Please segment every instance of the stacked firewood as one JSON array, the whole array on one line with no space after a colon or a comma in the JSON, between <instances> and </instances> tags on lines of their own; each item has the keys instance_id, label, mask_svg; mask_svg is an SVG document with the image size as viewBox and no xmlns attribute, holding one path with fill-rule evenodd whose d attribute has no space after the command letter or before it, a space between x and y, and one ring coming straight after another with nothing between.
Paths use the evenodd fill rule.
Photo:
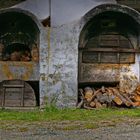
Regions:
<instances>
[{"instance_id":1,"label":"stacked firewood","mask_svg":"<svg viewBox=\"0 0 140 140\"><path fill-rule=\"evenodd\" d=\"M23 61L27 62L28 61L39 62L39 49L37 45L38 44L32 44L31 49L32 50L28 49L22 48L21 49L20 51L18 47L18 50L17 48L13 50L12 51L5 54L4 55L4 50L5 46L1 43L0 44L0 61Z\"/></svg>"},{"instance_id":2,"label":"stacked firewood","mask_svg":"<svg viewBox=\"0 0 140 140\"><path fill-rule=\"evenodd\" d=\"M79 108L83 108L90 109L106 107L114 107L112 106L121 107L139 107L140 105L140 84L133 93L129 93L123 92L120 91L119 87L106 87L102 86L101 88L97 88L97 89L89 87L81 88L80 88L78 93L79 95L79 102L77 106Z\"/></svg>"},{"instance_id":3,"label":"stacked firewood","mask_svg":"<svg viewBox=\"0 0 140 140\"><path fill-rule=\"evenodd\" d=\"M131 97L132 102L133 100L133 105L137 107L139 106L140 108L140 86L138 86L134 92L134 93Z\"/></svg>"}]
</instances>

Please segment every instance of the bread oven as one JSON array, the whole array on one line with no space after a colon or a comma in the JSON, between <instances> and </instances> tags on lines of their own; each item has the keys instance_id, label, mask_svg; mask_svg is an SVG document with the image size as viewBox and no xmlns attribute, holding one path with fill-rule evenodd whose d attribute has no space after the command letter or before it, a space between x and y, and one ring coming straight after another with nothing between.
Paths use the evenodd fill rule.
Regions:
<instances>
[{"instance_id":1,"label":"bread oven","mask_svg":"<svg viewBox=\"0 0 140 140\"><path fill-rule=\"evenodd\" d=\"M17 10L9 10L1 11L0 14L0 82L1 80L0 87L0 106L3 107L8 107L12 106L19 107L24 107L31 106L33 107L39 105L39 30L32 16L28 13L15 9Z\"/></svg>"},{"instance_id":2,"label":"bread oven","mask_svg":"<svg viewBox=\"0 0 140 140\"><path fill-rule=\"evenodd\" d=\"M136 19L137 17L135 12L129 9L122 7L118 5L101 5L87 13L84 18L85 24L83 28L80 36L79 47L79 59L78 76L79 88L91 87L114 86L120 86L121 79L121 75L125 73L129 73L133 69L134 65L136 70L139 67L138 58L140 50L139 47L139 34L140 28L139 24Z\"/></svg>"}]
</instances>

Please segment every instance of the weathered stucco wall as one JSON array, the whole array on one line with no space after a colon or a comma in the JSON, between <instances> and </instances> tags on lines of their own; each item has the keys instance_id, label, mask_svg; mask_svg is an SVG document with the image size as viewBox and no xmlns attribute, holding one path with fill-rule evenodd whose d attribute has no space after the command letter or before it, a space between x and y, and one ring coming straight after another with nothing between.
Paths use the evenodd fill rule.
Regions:
<instances>
[{"instance_id":1,"label":"weathered stucco wall","mask_svg":"<svg viewBox=\"0 0 140 140\"><path fill-rule=\"evenodd\" d=\"M101 8L97 7L97 8L92 10L87 14L79 20L75 20L75 21L49 28L44 29L38 20L27 12L26 14L34 20L38 27L40 31L39 45L40 49L39 54L40 52L40 60L38 68L39 69L38 74L36 78L39 80L40 88L40 106L43 107L47 105L55 105L59 107L72 107L76 106L78 93L77 94L78 88L78 50L80 34L83 28L90 19L97 14L102 12L105 10L118 10L123 13L123 12L127 13L131 16L136 20L140 21L139 14L134 11L131 14L131 9L126 7L118 9L119 6L115 6L113 7L110 6ZM114 79L120 80L120 86L122 90L127 90L131 87L130 91L133 90L139 81L139 67L140 57L138 53L136 56L136 60L135 64L127 65L110 65L110 67L106 66L99 66L94 65L95 69L91 70L89 66L91 73L96 74L98 79L100 74L101 74L107 78L110 78L110 75L113 75L115 77ZM28 78L27 79L32 77L32 73ZM7 74L6 71L2 74ZM26 75L26 72L22 74ZM7 68L7 63L6 66Z\"/></svg>"},{"instance_id":2,"label":"weathered stucco wall","mask_svg":"<svg viewBox=\"0 0 140 140\"><path fill-rule=\"evenodd\" d=\"M7 80L17 79L21 79L26 81L28 80L32 81L36 81L39 80L39 65L38 63L28 62L14 62L10 61L12 62L8 61L9 62L0 61L0 81Z\"/></svg>"},{"instance_id":3,"label":"weathered stucco wall","mask_svg":"<svg viewBox=\"0 0 140 140\"><path fill-rule=\"evenodd\" d=\"M78 88L78 50L80 34L83 28L90 19L97 14L102 11L97 8L95 14L94 10L80 19L63 25L44 29L40 23L36 18L31 16L35 21L40 31L40 35L39 44L40 49L39 54L40 52L39 73L38 78L40 85L40 106L43 107L47 105L55 105L59 107L76 107L78 92L77 94ZM101 75L99 74L107 73L103 76L106 76L110 78L110 74L114 76L114 74L118 81L120 78L120 86L122 90L128 90L129 86L133 90L137 84L139 80L139 66L140 56L136 54L136 60L135 64L118 66L110 66L110 68L106 66L104 67L105 71L103 69L101 65L92 71L93 74ZM137 20L137 14L132 14ZM115 6L113 10L118 10ZM119 12L123 12L122 8ZM29 12L26 14L30 16ZM108 9L110 8L105 8Z\"/></svg>"},{"instance_id":4,"label":"weathered stucco wall","mask_svg":"<svg viewBox=\"0 0 140 140\"><path fill-rule=\"evenodd\" d=\"M47 35L48 31L44 28L39 20L31 13L25 10L23 10L16 8L11 8L13 9L9 9L1 10L0 13L1 14L8 12L14 12L21 13L30 18L35 24L39 31L39 39L38 37L39 45L38 43L39 49L39 53L40 59L39 63L29 62L19 62L5 61L1 61L0 64L0 81L5 80L21 79L27 81L39 81L40 92L39 93L40 101L40 105L43 106L45 101L44 98L46 97L47 93L46 94L47 89L46 82L45 80L47 76L48 70L48 60L47 62L48 52Z\"/></svg>"},{"instance_id":5,"label":"weathered stucco wall","mask_svg":"<svg viewBox=\"0 0 140 140\"><path fill-rule=\"evenodd\" d=\"M48 53L50 54L49 65L47 87L47 95L46 93L47 98L46 102L49 104L53 104L58 106L61 107L70 107L75 106L77 102L77 98L78 94L77 95L78 85L78 47L80 34L84 26L95 14L92 10L91 13L82 18L78 21L78 20L70 23L55 27L51 28L51 40L50 45L51 47L49 52ZM114 74L116 78L120 81L120 86L122 90L128 90L128 87L132 89L128 92L130 92L135 88L139 81L139 63L140 59L139 55L136 55L136 60L135 64L120 65L112 66L110 64L110 68L106 66L104 71L100 64L100 66L96 68L96 73L92 73L97 75L97 72L100 76L100 72L104 73L108 78L110 78L110 74L112 75ZM122 7L119 12L126 12L125 11L125 9L129 11L130 9L128 10L125 6L124 11ZM136 19L138 18L137 14L133 15L135 13L131 13L133 17L134 15ZM96 8L98 14L99 13L101 12L101 9ZM112 10L118 10L115 6ZM108 9L110 8L105 8Z\"/></svg>"},{"instance_id":6,"label":"weathered stucco wall","mask_svg":"<svg viewBox=\"0 0 140 140\"><path fill-rule=\"evenodd\" d=\"M49 103L55 104L56 105L60 107L68 107L75 106L77 101L77 90L78 84L77 80L78 72L78 45L80 30L80 24L78 21L72 23L56 27L51 29L51 40L50 59L49 73L48 82L48 91L47 95L49 98Z\"/></svg>"},{"instance_id":7,"label":"weathered stucco wall","mask_svg":"<svg viewBox=\"0 0 140 140\"><path fill-rule=\"evenodd\" d=\"M140 81L139 77L140 75L140 69L139 71L140 63L140 55L138 54L136 54L135 59L135 64L131 64L126 67L121 67L120 72L120 85L119 85L122 92L132 93L135 89L139 83Z\"/></svg>"},{"instance_id":8,"label":"weathered stucco wall","mask_svg":"<svg viewBox=\"0 0 140 140\"><path fill-rule=\"evenodd\" d=\"M39 90L40 94L39 92L40 96L39 94L40 100L40 107L42 107L46 106L47 96L48 98L47 89L47 83L48 67L48 42L47 44L48 40L47 39L48 29L45 30L44 28L41 28L40 33L40 48L39 53L40 57L39 68Z\"/></svg>"},{"instance_id":9,"label":"weathered stucco wall","mask_svg":"<svg viewBox=\"0 0 140 140\"><path fill-rule=\"evenodd\" d=\"M72 107L76 106L78 93L77 94L78 88L78 47L80 31L82 30L80 21L76 22L54 28L51 31L51 42L50 59L49 74L47 86L47 103L51 104L56 105L59 107ZM96 77L95 82L100 80L100 77L100 76L104 75L101 78L106 77L105 79L110 79L110 82L116 81L120 81L120 86L123 92L124 90L127 91L129 90L129 92L133 91L137 85L139 81L139 64L140 60L139 55L136 55L136 60L135 64L127 64L117 65L113 64L107 65L97 65L97 67L96 68L94 64L95 69L89 68L89 71ZM88 80L89 76L84 78ZM130 89L131 86L131 91Z\"/></svg>"},{"instance_id":10,"label":"weathered stucco wall","mask_svg":"<svg viewBox=\"0 0 140 140\"><path fill-rule=\"evenodd\" d=\"M134 64L120 65L120 64L112 66L110 64L110 68L106 65L101 65L103 64L91 66L93 77L94 77L100 80L100 78L103 80L103 79L107 79L111 81L120 81L120 87L122 91L132 92L136 87L139 81L139 72L140 74L139 67L140 67L139 64L140 58L139 53L136 53L135 58L135 62ZM95 16L103 12L108 11L117 11L123 13L121 14L126 14L128 15L139 24L140 27L140 17L138 12L126 6L110 4L106 4L108 5L102 5L98 6L90 11L85 15L83 19L82 26L84 27L88 21L89 21ZM129 39L131 39L134 48L139 48L140 41L138 44L139 38L139 36L135 37L137 36L128 35ZM96 72L94 72L93 68L94 70L94 66L96 70ZM137 28L138 32L139 32L139 27ZM100 75L103 76L101 78L100 76ZM135 26L134 24L133 26ZM104 75L103 73L104 71ZM99 78L98 76L99 75Z\"/></svg>"}]
</instances>

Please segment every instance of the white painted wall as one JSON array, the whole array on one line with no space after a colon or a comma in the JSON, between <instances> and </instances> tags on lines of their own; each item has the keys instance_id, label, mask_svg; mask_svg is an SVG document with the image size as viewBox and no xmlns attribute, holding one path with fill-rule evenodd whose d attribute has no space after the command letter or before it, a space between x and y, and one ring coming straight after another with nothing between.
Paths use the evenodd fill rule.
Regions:
<instances>
[{"instance_id":1,"label":"white painted wall","mask_svg":"<svg viewBox=\"0 0 140 140\"><path fill-rule=\"evenodd\" d=\"M106 3L116 3L116 1L114 0L51 0L51 13L52 25L55 26L56 26L68 23L81 18L83 16L90 10L98 5ZM42 20L48 17L49 15L49 0L28 0L26 1L21 3L14 6L14 7L19 8L30 11L31 12L36 15L38 19Z\"/></svg>"},{"instance_id":2,"label":"white painted wall","mask_svg":"<svg viewBox=\"0 0 140 140\"><path fill-rule=\"evenodd\" d=\"M48 102L53 103L60 107L68 107L75 106L77 98L78 81L77 76L78 78L78 46L79 36L82 29L81 21L83 16L89 11L98 5L106 3L116 3L115 0L52 0L52 18L51 16L52 22L50 46L50 50L46 47L48 46L47 37L42 34L40 39L42 43L42 46L40 54L41 58L40 59L41 63L40 68L40 75L41 73L40 82L40 89L41 105L45 100ZM28 0L13 7L15 7L30 11L35 15L41 20L49 16L49 5L48 0ZM132 73L139 79L139 64L140 58L136 55L136 63L130 66ZM48 61L48 53L50 53L49 63L49 67L47 67ZM46 32L47 34L47 29Z\"/></svg>"}]
</instances>

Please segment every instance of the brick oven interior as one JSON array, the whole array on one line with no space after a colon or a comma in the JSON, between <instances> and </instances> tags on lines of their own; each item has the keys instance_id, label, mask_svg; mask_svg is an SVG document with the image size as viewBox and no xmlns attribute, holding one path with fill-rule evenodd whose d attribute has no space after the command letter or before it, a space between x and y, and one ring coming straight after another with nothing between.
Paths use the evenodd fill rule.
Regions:
<instances>
[{"instance_id":1,"label":"brick oven interior","mask_svg":"<svg viewBox=\"0 0 140 140\"><path fill-rule=\"evenodd\" d=\"M136 54L140 53L139 48L139 26L137 22L131 17L127 14L116 11L107 11L96 15L91 18L84 26L80 36L79 49L79 61L78 80L79 84L78 87L80 91L78 94L78 102L82 101L81 100L81 91L85 91L88 87L96 89L103 87L114 87L119 86L121 74L120 74L122 69L127 68L136 63Z\"/></svg>"},{"instance_id":2,"label":"brick oven interior","mask_svg":"<svg viewBox=\"0 0 140 140\"><path fill-rule=\"evenodd\" d=\"M39 106L39 69L39 31L36 25L32 19L30 17L23 13L13 11L11 12L1 13L0 16L0 65L4 70L0 72L1 77L0 78L1 83L0 86L1 90L0 97L0 106L4 107L7 106L23 107L23 106L27 107L29 106L30 107ZM18 99L19 100L19 104L11 104L13 103L15 102L12 102ZM29 93L26 95L25 91ZM23 82L23 88L22 86L21 82L22 84ZM23 93L21 92L23 89Z\"/></svg>"}]
</instances>

